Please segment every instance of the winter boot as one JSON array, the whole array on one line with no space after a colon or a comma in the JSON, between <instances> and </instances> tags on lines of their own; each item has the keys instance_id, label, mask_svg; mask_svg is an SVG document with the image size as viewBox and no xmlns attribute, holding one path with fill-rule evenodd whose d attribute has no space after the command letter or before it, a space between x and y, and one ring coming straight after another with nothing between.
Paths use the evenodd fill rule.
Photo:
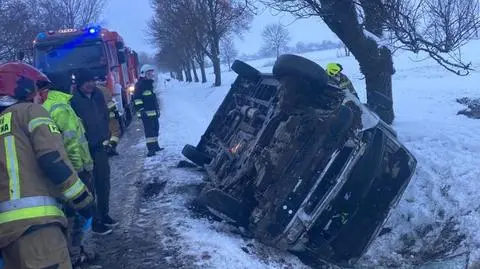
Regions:
<instances>
[{"instance_id":1,"label":"winter boot","mask_svg":"<svg viewBox=\"0 0 480 269\"><path fill-rule=\"evenodd\" d=\"M159 146L157 143L155 146L155 151L158 152L164 150L164 148Z\"/></svg>"},{"instance_id":2,"label":"winter boot","mask_svg":"<svg viewBox=\"0 0 480 269\"><path fill-rule=\"evenodd\" d=\"M107 215L104 219L103 224L109 227L114 227L118 226L119 222L113 219L109 216Z\"/></svg>"},{"instance_id":3,"label":"winter boot","mask_svg":"<svg viewBox=\"0 0 480 269\"><path fill-rule=\"evenodd\" d=\"M113 231L112 229L107 226L103 223L98 221L94 221L92 225L92 231L94 234L101 235L107 235L112 233Z\"/></svg>"}]
</instances>

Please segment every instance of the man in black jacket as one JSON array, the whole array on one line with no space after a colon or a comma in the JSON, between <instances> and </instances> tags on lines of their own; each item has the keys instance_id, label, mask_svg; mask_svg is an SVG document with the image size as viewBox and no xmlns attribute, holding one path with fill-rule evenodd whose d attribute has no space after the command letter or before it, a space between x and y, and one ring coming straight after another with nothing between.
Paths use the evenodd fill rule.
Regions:
<instances>
[{"instance_id":1,"label":"man in black jacket","mask_svg":"<svg viewBox=\"0 0 480 269\"><path fill-rule=\"evenodd\" d=\"M150 157L155 155L157 151L164 150L158 145L159 125L158 119L160 115L160 111L156 95L154 91L154 68L149 65L143 65L141 68L140 76L139 80L135 86L134 96L133 96L135 108L137 112L137 116L142 119L143 122L146 140L146 144L148 151L147 156Z\"/></svg>"},{"instance_id":2,"label":"man in black jacket","mask_svg":"<svg viewBox=\"0 0 480 269\"><path fill-rule=\"evenodd\" d=\"M107 153L104 146L104 142L109 140L109 130L108 128L109 114L103 94L96 86L95 76L88 70L84 69L79 71L76 77L76 84L77 88L71 101L71 105L84 124L90 152L94 162L93 177L93 185L97 203L92 228L93 232L103 235L110 234L113 230L110 228L119 224L109 216L110 177L110 168Z\"/></svg>"}]
</instances>

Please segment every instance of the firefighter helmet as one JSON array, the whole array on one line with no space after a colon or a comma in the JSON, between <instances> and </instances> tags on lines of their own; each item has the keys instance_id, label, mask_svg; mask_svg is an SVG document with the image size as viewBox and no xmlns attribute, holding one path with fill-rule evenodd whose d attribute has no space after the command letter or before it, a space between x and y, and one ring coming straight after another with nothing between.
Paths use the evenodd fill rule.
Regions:
<instances>
[{"instance_id":1,"label":"firefighter helmet","mask_svg":"<svg viewBox=\"0 0 480 269\"><path fill-rule=\"evenodd\" d=\"M0 96L10 96L18 100L22 100L31 101L34 97L37 91L45 89L49 87L51 83L47 76L33 66L20 62L11 62L0 65Z\"/></svg>"},{"instance_id":2,"label":"firefighter helmet","mask_svg":"<svg viewBox=\"0 0 480 269\"><path fill-rule=\"evenodd\" d=\"M155 71L155 69L152 65L146 64L142 66L140 72L140 77L146 77L146 74L150 71Z\"/></svg>"},{"instance_id":3,"label":"firefighter helmet","mask_svg":"<svg viewBox=\"0 0 480 269\"><path fill-rule=\"evenodd\" d=\"M337 63L329 63L327 66L327 72L329 76L335 76L343 70L343 68L341 64Z\"/></svg>"}]
</instances>

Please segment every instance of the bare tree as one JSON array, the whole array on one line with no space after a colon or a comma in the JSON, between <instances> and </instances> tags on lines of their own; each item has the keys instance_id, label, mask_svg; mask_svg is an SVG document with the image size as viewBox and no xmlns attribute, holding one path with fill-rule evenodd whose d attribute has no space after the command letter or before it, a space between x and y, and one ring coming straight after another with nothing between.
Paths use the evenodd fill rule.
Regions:
<instances>
[{"instance_id":1,"label":"bare tree","mask_svg":"<svg viewBox=\"0 0 480 269\"><path fill-rule=\"evenodd\" d=\"M24 1L4 0L0 2L0 32L2 33L0 36L0 60L5 61L14 60L17 54L21 49L33 46L32 41L34 37L34 33L30 19L30 15L28 11L28 7Z\"/></svg>"},{"instance_id":2,"label":"bare tree","mask_svg":"<svg viewBox=\"0 0 480 269\"><path fill-rule=\"evenodd\" d=\"M221 0L194 0L195 4L194 9L190 9L191 12L189 18L195 18L192 22L192 26L199 27L205 27L206 37L208 41L207 46L201 46L203 51L212 61L215 77L215 86L220 86L221 84L220 40L227 35L231 33L240 34L249 28L250 23L252 19L252 15L249 8L244 0L233 0L229 1Z\"/></svg>"},{"instance_id":3,"label":"bare tree","mask_svg":"<svg viewBox=\"0 0 480 269\"><path fill-rule=\"evenodd\" d=\"M365 76L368 103L374 104L373 92L378 91L392 99L392 75L394 71L392 56L393 51L398 48L418 52L424 52L450 71L460 75L466 75L471 68L470 63L465 63L457 52L460 47L467 41L472 38L479 24L479 5L478 0L391 0L387 1L379 0L359 1L351 0L260 0L275 9L288 12L300 18L316 16L321 18L326 24L340 39L347 47L358 61L362 72ZM384 121L390 123L394 120L393 106L377 112ZM394 42L389 42L390 37L394 37Z\"/></svg>"},{"instance_id":4,"label":"bare tree","mask_svg":"<svg viewBox=\"0 0 480 269\"><path fill-rule=\"evenodd\" d=\"M231 64L233 61L238 55L238 50L236 50L233 40L232 36L228 36L224 38L223 38L220 43L220 50L222 58L225 64L227 64L230 72L231 70Z\"/></svg>"},{"instance_id":5,"label":"bare tree","mask_svg":"<svg viewBox=\"0 0 480 269\"><path fill-rule=\"evenodd\" d=\"M149 26L149 35L152 43L158 46L161 51L168 44L169 49L179 51L174 55L178 56L176 65L180 66L180 69L191 69L191 59L194 58L199 63L202 73L202 82L206 82L204 67L205 63L204 58L205 55L212 60L215 77L215 86L221 85L220 50L220 40L227 35L231 33L239 34L248 28L252 16L245 2L238 0L231 1L219 0L153 0L152 5L155 11Z\"/></svg>"},{"instance_id":6,"label":"bare tree","mask_svg":"<svg viewBox=\"0 0 480 269\"><path fill-rule=\"evenodd\" d=\"M0 0L0 29L2 33L0 36L0 60L5 61L15 59L17 54L21 51L26 52L26 59L27 63L32 61L33 41L36 35L40 32L68 27L84 26L90 23L93 23L99 19L106 0L86 0L82 1L66 0ZM68 10L66 4L70 5L70 13L66 11Z\"/></svg>"},{"instance_id":7,"label":"bare tree","mask_svg":"<svg viewBox=\"0 0 480 269\"><path fill-rule=\"evenodd\" d=\"M106 4L106 0L45 0L43 1L53 2L57 1L57 5L61 8L58 10L49 10L50 14L61 12L65 18L66 26L71 28L88 26L89 24L98 22Z\"/></svg>"},{"instance_id":8,"label":"bare tree","mask_svg":"<svg viewBox=\"0 0 480 269\"><path fill-rule=\"evenodd\" d=\"M286 48L291 39L287 28L279 23L272 24L266 25L262 33L262 35L264 42L264 46L263 50L270 51L274 52L277 58L280 54L280 52Z\"/></svg>"}]
</instances>

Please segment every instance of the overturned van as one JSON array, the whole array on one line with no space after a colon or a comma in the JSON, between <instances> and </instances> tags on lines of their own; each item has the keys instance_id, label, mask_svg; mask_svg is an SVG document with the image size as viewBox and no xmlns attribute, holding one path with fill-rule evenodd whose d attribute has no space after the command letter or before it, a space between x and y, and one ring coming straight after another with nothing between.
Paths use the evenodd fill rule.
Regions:
<instances>
[{"instance_id":1,"label":"overturned van","mask_svg":"<svg viewBox=\"0 0 480 269\"><path fill-rule=\"evenodd\" d=\"M228 221L247 228L255 237L266 244L316 259L342 265L352 264L365 252L384 224L392 207L397 203L413 175L416 165L416 158L398 141L395 131L381 120L373 111L376 107L368 107L352 94L329 84L326 73L319 65L304 58L293 55L282 55L277 59L271 74L263 74L243 62L235 61L233 68L239 75L197 146L186 145L183 154L193 162L205 168L209 179L198 198L211 212ZM389 99L377 93L378 105L388 105Z\"/></svg>"}]
</instances>

